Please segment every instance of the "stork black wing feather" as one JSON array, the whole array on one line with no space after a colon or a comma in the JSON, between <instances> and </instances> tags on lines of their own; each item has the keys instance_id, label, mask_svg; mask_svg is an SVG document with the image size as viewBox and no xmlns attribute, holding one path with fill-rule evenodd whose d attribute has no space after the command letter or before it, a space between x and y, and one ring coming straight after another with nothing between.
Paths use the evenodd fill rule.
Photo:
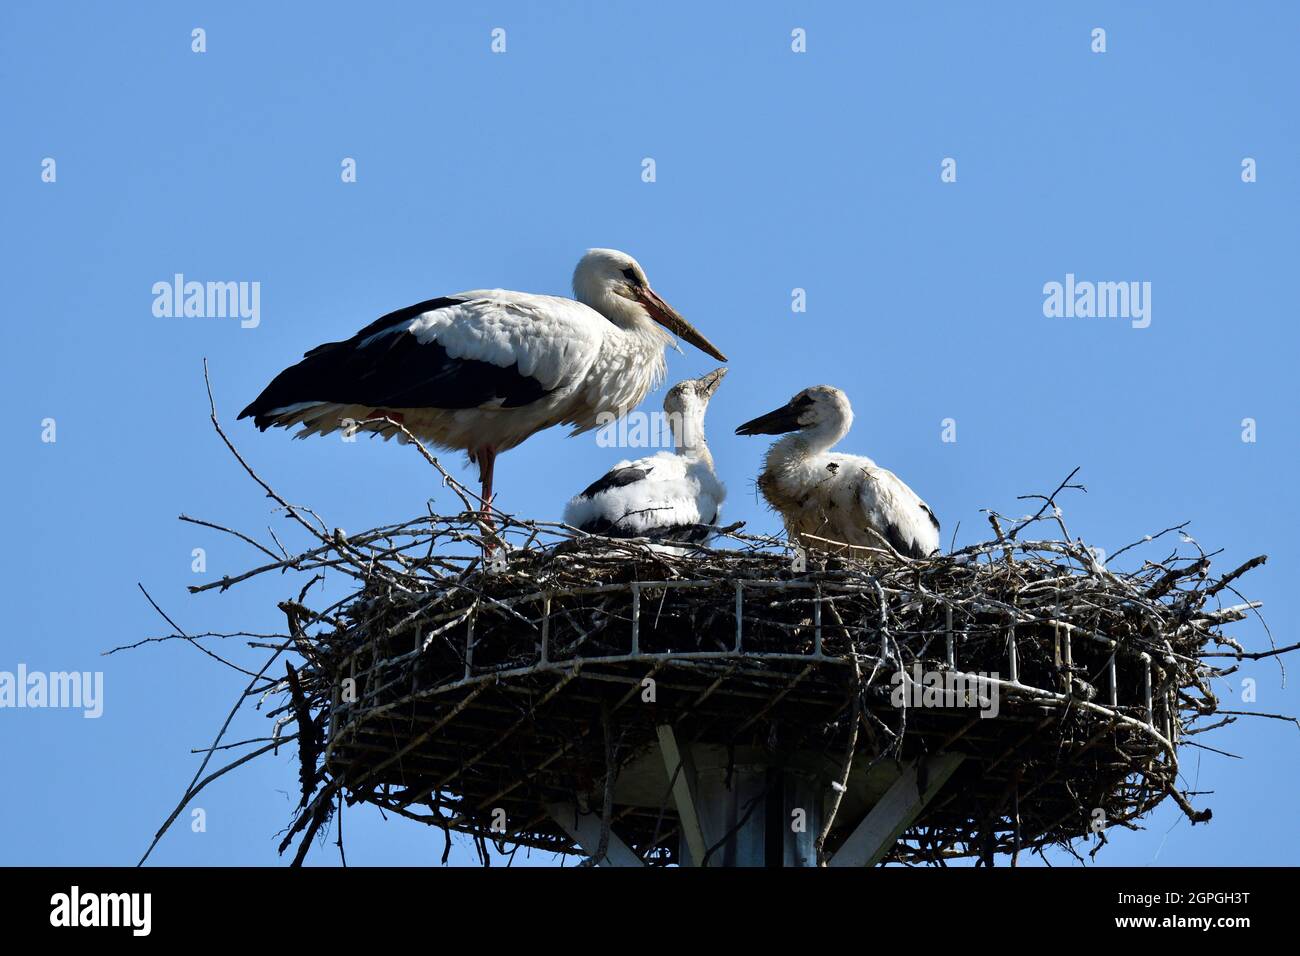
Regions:
<instances>
[{"instance_id":1,"label":"stork black wing feather","mask_svg":"<svg viewBox=\"0 0 1300 956\"><path fill-rule=\"evenodd\" d=\"M922 502L920 506L928 517L936 532L941 530L939 521L929 506Z\"/></svg>"},{"instance_id":2,"label":"stork black wing feather","mask_svg":"<svg viewBox=\"0 0 1300 956\"><path fill-rule=\"evenodd\" d=\"M410 332L402 331L366 340L391 327L430 311L460 303L462 299L442 298L420 303L381 317L344 342L326 343L307 352L302 361L281 372L238 417L251 417L262 431L276 423L275 411L303 402L367 405L376 408L421 408L462 409L478 407L497 400L506 408L526 405L543 397L548 391L538 379L520 373L517 365L502 367L486 361L450 357L444 347L435 341L420 343Z\"/></svg>"},{"instance_id":3,"label":"stork black wing feather","mask_svg":"<svg viewBox=\"0 0 1300 956\"><path fill-rule=\"evenodd\" d=\"M643 479L652 471L653 467L638 467L629 466L613 469L587 487L578 497L589 499L603 492L613 488L622 487Z\"/></svg>"},{"instance_id":4,"label":"stork black wing feather","mask_svg":"<svg viewBox=\"0 0 1300 956\"><path fill-rule=\"evenodd\" d=\"M900 553L912 557L917 557L911 544L904 537L900 528L893 524L887 524L885 528L885 537L891 546Z\"/></svg>"},{"instance_id":5,"label":"stork black wing feather","mask_svg":"<svg viewBox=\"0 0 1300 956\"><path fill-rule=\"evenodd\" d=\"M305 352L304 357L309 357L325 350L347 345L354 345L386 329L415 318L422 314L462 303L467 300L454 297L441 297L425 301L385 314L357 332L349 339L342 342L325 343Z\"/></svg>"},{"instance_id":6,"label":"stork black wing feather","mask_svg":"<svg viewBox=\"0 0 1300 956\"><path fill-rule=\"evenodd\" d=\"M643 530L639 530L621 525L607 517L602 516L588 521L580 526L581 531L613 538L645 538L656 541L683 544L692 544L704 542L712 532L712 528L702 524L678 524Z\"/></svg>"}]
</instances>

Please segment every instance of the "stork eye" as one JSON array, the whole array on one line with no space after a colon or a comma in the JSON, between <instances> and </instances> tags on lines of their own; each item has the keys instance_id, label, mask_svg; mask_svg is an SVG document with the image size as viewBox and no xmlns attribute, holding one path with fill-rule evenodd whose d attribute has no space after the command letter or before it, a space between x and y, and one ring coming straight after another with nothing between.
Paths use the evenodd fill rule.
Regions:
<instances>
[{"instance_id":1,"label":"stork eye","mask_svg":"<svg viewBox=\"0 0 1300 956\"><path fill-rule=\"evenodd\" d=\"M622 270L622 275L634 286L639 286L641 282L634 269L630 268Z\"/></svg>"}]
</instances>

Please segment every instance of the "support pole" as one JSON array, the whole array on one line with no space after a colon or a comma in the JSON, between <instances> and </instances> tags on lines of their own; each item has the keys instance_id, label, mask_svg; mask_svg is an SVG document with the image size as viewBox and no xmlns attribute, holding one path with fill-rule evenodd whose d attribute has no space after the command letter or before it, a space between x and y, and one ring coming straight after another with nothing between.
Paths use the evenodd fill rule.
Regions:
<instances>
[{"instance_id":1,"label":"support pole","mask_svg":"<svg viewBox=\"0 0 1300 956\"><path fill-rule=\"evenodd\" d=\"M589 856L594 856L600 843L601 822L599 813L580 814L573 803L555 803L547 805L547 812ZM606 854L599 866L644 867L643 861L621 840L611 831L608 837Z\"/></svg>"},{"instance_id":2,"label":"support pole","mask_svg":"<svg viewBox=\"0 0 1300 956\"><path fill-rule=\"evenodd\" d=\"M672 781L672 795L679 819L680 828L692 859L691 865L699 866L704 859L708 846L705 840L697 809L695 794L696 788L695 770L689 754L679 748L671 725L661 724L656 729L668 779Z\"/></svg>"},{"instance_id":3,"label":"support pole","mask_svg":"<svg viewBox=\"0 0 1300 956\"><path fill-rule=\"evenodd\" d=\"M867 814L826 865L833 867L858 867L873 866L881 861L924 808L934 797L964 759L964 754L944 753L927 759L927 791L923 794L918 791L918 763L912 761L879 801Z\"/></svg>"}]
</instances>

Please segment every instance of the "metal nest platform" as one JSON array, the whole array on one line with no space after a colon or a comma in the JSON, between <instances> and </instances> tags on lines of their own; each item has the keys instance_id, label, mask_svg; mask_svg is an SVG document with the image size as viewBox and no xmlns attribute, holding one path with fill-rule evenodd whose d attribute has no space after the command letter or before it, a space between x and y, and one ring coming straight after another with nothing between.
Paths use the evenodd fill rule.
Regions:
<instances>
[{"instance_id":1,"label":"metal nest platform","mask_svg":"<svg viewBox=\"0 0 1300 956\"><path fill-rule=\"evenodd\" d=\"M1252 612L1252 603L1219 608L1217 599L1255 560L1216 581L1202 552L1143 562L1126 574L1108 570L1080 542L1019 540L1028 522L984 544L918 562L882 550L848 555L729 533L708 549L681 555L640 543L574 535L561 527L507 520L495 535L462 516L434 517L331 542L315 560L347 559L364 572L357 592L328 616L285 604L304 665L285 682L302 752L303 809L285 843L305 830L304 847L339 798L377 806L494 845L536 847L609 865L801 865L938 864L961 856L983 859L1091 838L1099 849L1111 827L1131 827L1165 798L1174 798L1194 822L1208 820L1178 790L1178 746L1193 725L1216 714L1213 657L1238 658L1240 648L1217 629Z\"/></svg>"}]
</instances>

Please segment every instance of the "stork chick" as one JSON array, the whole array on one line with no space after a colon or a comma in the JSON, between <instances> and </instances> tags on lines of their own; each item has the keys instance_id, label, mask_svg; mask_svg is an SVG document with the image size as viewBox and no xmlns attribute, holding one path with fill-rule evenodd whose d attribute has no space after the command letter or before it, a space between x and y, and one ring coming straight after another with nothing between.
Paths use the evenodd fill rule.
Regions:
<instances>
[{"instance_id":1,"label":"stork chick","mask_svg":"<svg viewBox=\"0 0 1300 956\"><path fill-rule=\"evenodd\" d=\"M663 405L672 433L674 451L662 451L652 456L621 462L569 502L564 513L564 522L589 533L624 538L643 537L658 542L692 545L704 544L715 533L726 489L717 477L704 432L704 417L710 400L728 369L721 367L700 378L682 381L668 391Z\"/></svg>"},{"instance_id":2,"label":"stork chick","mask_svg":"<svg viewBox=\"0 0 1300 956\"><path fill-rule=\"evenodd\" d=\"M790 541L805 544L804 535L860 546L882 548L882 540L906 557L923 558L939 550L939 522L925 502L897 476L866 457L833 452L832 448L848 433L854 417L846 393L831 386L821 385L802 390L784 406L737 427L736 435L784 434L769 450L757 484L768 504L781 515Z\"/></svg>"}]
</instances>

